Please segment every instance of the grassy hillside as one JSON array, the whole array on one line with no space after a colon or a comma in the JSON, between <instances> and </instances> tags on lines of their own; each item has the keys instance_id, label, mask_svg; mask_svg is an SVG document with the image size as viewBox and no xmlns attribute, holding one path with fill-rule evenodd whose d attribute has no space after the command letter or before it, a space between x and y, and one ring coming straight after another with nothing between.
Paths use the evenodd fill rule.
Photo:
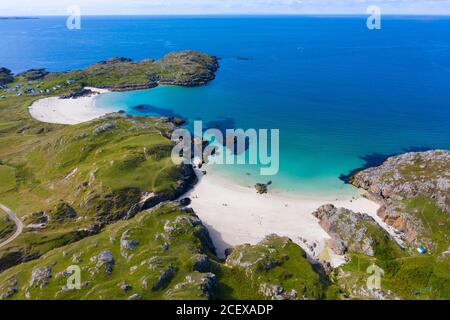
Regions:
<instances>
[{"instance_id":1,"label":"grassy hillside","mask_svg":"<svg viewBox=\"0 0 450 320\"><path fill-rule=\"evenodd\" d=\"M392 239L384 237L379 231L373 229L369 232L377 238L374 257L350 251L348 255L350 262L334 272L335 276L333 279L343 288L349 298L426 299L450 299L450 255L449 244L446 238L449 234L442 226L438 227L445 220L446 214L435 207L430 200L420 199L407 200L411 210L422 210L422 205L427 202L427 209L421 212L430 226L434 226L428 234L439 246L433 251L422 254L409 249L401 250ZM383 269L384 273L381 278L381 290L376 292L370 292L367 288L366 282L368 278L367 267L375 265Z\"/></svg>"},{"instance_id":2,"label":"grassy hillside","mask_svg":"<svg viewBox=\"0 0 450 320\"><path fill-rule=\"evenodd\" d=\"M337 297L337 290L329 281L327 277L317 266L313 266L307 259L306 254L302 249L288 238L269 235L257 245L242 245L235 247L226 260L223 280L219 289L220 294L225 297L232 297L237 296L243 299L250 298L252 294L264 299L288 299L313 300Z\"/></svg>"},{"instance_id":3,"label":"grassy hillside","mask_svg":"<svg viewBox=\"0 0 450 320\"><path fill-rule=\"evenodd\" d=\"M100 62L85 69L59 73L49 73L44 70L31 70L6 80L7 89L1 89L0 110L0 202L13 210L28 226L14 242L0 250L0 271L18 263L36 258L54 248L62 246L98 232L104 226L119 219L130 218L138 212L163 200L175 198L193 183L194 175L190 168L173 164L170 158L172 144L168 138L174 126L163 118L132 118L116 115L75 126L65 126L42 123L31 118L27 110L32 102L42 97L68 94L85 85L109 87L116 89L133 89L143 85L151 87L158 84L159 79L181 85L199 85L213 79L217 66L216 58L194 51L171 53L159 61L148 60L137 62L121 58L115 58Z\"/></svg>"},{"instance_id":4,"label":"grassy hillside","mask_svg":"<svg viewBox=\"0 0 450 320\"><path fill-rule=\"evenodd\" d=\"M382 282L384 288L390 291L397 297L409 299L450 299L450 187L450 151L441 150L423 152L413 152L390 158L379 167L371 168L358 173L353 178L353 184L368 190L371 196L383 205L379 214L387 223L391 225L403 236L405 243L405 250L398 252L382 246L377 255L372 258L351 253L351 262L342 269L353 273L348 279L366 277L365 272L368 264L374 263L385 270ZM420 255L417 251L420 245L426 248L426 253Z\"/></svg>"},{"instance_id":5,"label":"grassy hillside","mask_svg":"<svg viewBox=\"0 0 450 320\"><path fill-rule=\"evenodd\" d=\"M132 219L118 222L107 227L99 234L61 248L55 249L36 260L13 267L0 274L0 298L7 299L243 299L267 299L284 293L291 298L306 298L315 299L323 297L328 284L312 267L306 259L303 250L286 238L271 236L258 245L237 247L225 263L220 262L213 253L212 244L206 229L190 209L183 208L174 203L167 203L150 210L144 211ZM81 271L81 289L70 289L67 285L71 273L65 271L71 266L78 266Z\"/></svg>"},{"instance_id":6,"label":"grassy hillside","mask_svg":"<svg viewBox=\"0 0 450 320\"><path fill-rule=\"evenodd\" d=\"M4 188L0 194L0 203L9 207L25 220L28 227L19 238L1 251L0 260L7 264L12 263L18 259L8 257L20 254L22 260L38 256L50 249L78 240L106 224L132 216L139 211L139 206L146 206L141 200L146 197L148 201L173 197L186 187L183 167L174 165L170 158L172 144L167 137L170 126L161 118L128 118L117 115L78 126L69 126L50 131L34 141L32 145L25 148L21 145L10 144L9 154L4 154L2 161L6 170L0 171L0 177L4 180L9 179L14 187ZM32 226L40 223L42 219L46 220L41 227Z\"/></svg>"}]
</instances>

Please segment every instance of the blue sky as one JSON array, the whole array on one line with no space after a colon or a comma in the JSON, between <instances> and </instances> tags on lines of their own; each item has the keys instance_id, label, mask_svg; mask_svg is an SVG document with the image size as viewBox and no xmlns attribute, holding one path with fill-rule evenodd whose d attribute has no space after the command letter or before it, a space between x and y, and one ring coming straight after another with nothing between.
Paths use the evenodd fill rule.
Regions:
<instances>
[{"instance_id":1,"label":"blue sky","mask_svg":"<svg viewBox=\"0 0 450 320\"><path fill-rule=\"evenodd\" d=\"M29 15L65 15L68 7L72 5L77 5L81 8L82 14L93 15L138 14L150 15L155 14L366 14L366 8L370 5L378 5L384 14L443 14L450 15L450 0L38 0L0 0L0 16Z\"/></svg>"}]
</instances>

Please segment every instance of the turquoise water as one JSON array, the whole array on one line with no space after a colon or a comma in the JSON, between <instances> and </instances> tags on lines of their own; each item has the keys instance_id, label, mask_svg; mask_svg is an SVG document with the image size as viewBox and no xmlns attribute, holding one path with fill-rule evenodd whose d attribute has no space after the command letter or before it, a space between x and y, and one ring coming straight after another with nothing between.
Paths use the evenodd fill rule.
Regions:
<instances>
[{"instance_id":1,"label":"turquoise water","mask_svg":"<svg viewBox=\"0 0 450 320\"><path fill-rule=\"evenodd\" d=\"M222 58L216 80L205 86L194 88L160 87L143 91L107 94L97 100L99 106L124 110L133 115L179 115L188 120L190 125L197 118L212 126L227 128L280 128L280 173L273 177L259 177L258 168L253 166L218 168L236 181L247 184L272 180L274 188L278 190L328 195L355 192L338 177L365 163L360 157L370 154L394 154L409 148L450 148L450 17L385 17L380 31L369 31L365 26L365 17L230 17L226 18L164 17L92 17L85 19L81 32L69 32L63 28L64 18L48 18L30 21L0 21L0 28L7 45L0 48L0 62L16 71L31 67L48 67L52 70L64 70L80 67L111 56L122 56L138 59L149 57L157 58L173 50L198 49ZM142 103L150 107L145 113L132 108Z\"/></svg>"}]
</instances>

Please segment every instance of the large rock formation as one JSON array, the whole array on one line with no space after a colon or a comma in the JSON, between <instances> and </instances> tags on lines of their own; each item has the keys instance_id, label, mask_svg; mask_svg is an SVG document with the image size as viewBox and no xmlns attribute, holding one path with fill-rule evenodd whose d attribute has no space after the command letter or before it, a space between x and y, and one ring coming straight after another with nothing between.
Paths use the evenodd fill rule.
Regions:
<instances>
[{"instance_id":1,"label":"large rock formation","mask_svg":"<svg viewBox=\"0 0 450 320\"><path fill-rule=\"evenodd\" d=\"M1 69L0 67L0 85L3 85L14 81L14 77L11 71L11 70L2 67Z\"/></svg>"},{"instance_id":2,"label":"large rock formation","mask_svg":"<svg viewBox=\"0 0 450 320\"><path fill-rule=\"evenodd\" d=\"M45 77L45 76L50 73L45 69L41 69L30 69L22 73L17 74L17 77L23 77L27 80L30 81L34 81L39 80Z\"/></svg>"},{"instance_id":3,"label":"large rock formation","mask_svg":"<svg viewBox=\"0 0 450 320\"><path fill-rule=\"evenodd\" d=\"M376 246L379 242L390 238L389 234L381 228L373 218L366 214L356 213L350 210L342 208L337 208L330 204L321 207L312 214L319 219L321 227L330 235L329 247L337 254L342 255L349 251L370 256L374 256L376 252Z\"/></svg>"},{"instance_id":4,"label":"large rock formation","mask_svg":"<svg viewBox=\"0 0 450 320\"><path fill-rule=\"evenodd\" d=\"M321 281L321 277L309 262L305 252L289 238L270 235L256 245L249 245L249 244L237 246L226 259L226 265L238 274L243 272L248 279L248 285L254 287L262 297L277 300L317 299L321 298L324 292L324 282Z\"/></svg>"},{"instance_id":5,"label":"large rock formation","mask_svg":"<svg viewBox=\"0 0 450 320\"><path fill-rule=\"evenodd\" d=\"M378 214L389 224L398 230L405 233L407 241L411 242L428 241L423 238L426 222L419 212L415 212L407 207L407 201L414 199L427 199L436 205L448 217L440 223L448 223L450 216L450 151L444 150L435 150L424 152L412 152L389 158L380 166L362 171L354 175L351 179L352 184L368 191L370 197L382 205Z\"/></svg>"}]
</instances>

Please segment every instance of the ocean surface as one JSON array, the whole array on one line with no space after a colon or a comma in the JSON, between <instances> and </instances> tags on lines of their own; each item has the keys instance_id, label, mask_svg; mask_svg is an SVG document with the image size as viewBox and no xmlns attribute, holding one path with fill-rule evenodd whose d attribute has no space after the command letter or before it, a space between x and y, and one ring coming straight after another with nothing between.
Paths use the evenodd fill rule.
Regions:
<instances>
[{"instance_id":1,"label":"ocean surface","mask_svg":"<svg viewBox=\"0 0 450 320\"><path fill-rule=\"evenodd\" d=\"M252 185L256 182L271 182L275 191L330 196L355 193L354 189L338 178L369 162L375 162L390 154L430 148L450 148L450 17L383 17L381 30L367 30L365 17L296 17L86 17L82 19L82 29L75 31L66 30L64 17L43 18L32 20L0 20L1 41L0 50L0 64L16 72L39 67L57 71L81 68L108 57L119 56L135 59L158 58L173 50L196 49L220 57L220 66L216 80L203 87L185 88L167 86L141 91L107 94L96 99L99 107L125 111L134 115L177 115L189 120L188 128L196 120L202 120L207 127L230 128L280 129L280 172L274 176L259 176L258 166L217 166L213 167L238 183ZM135 110L136 105L147 105L146 110Z\"/></svg>"}]
</instances>

